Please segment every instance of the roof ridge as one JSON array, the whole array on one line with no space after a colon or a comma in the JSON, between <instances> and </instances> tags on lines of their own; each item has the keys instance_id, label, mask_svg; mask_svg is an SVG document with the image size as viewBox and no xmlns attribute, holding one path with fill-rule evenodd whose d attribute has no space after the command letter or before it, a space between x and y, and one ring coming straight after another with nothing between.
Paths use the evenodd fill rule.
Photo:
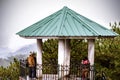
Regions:
<instances>
[{"instance_id":1,"label":"roof ridge","mask_svg":"<svg viewBox=\"0 0 120 80\"><path fill-rule=\"evenodd\" d=\"M68 9L65 5L61 10L60 22L62 23L59 23L58 27L57 25L57 30L55 31L58 31L58 34L62 35L61 31L62 31L65 20L67 12L67 8Z\"/></svg>"}]
</instances>

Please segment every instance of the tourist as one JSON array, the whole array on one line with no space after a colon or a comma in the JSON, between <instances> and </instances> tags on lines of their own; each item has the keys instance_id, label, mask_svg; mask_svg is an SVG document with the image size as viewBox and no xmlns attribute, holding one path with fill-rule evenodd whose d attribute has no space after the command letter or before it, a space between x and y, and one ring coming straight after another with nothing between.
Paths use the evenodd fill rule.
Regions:
<instances>
[{"instance_id":1,"label":"tourist","mask_svg":"<svg viewBox=\"0 0 120 80\"><path fill-rule=\"evenodd\" d=\"M81 61L82 67L82 80L87 80L88 79L89 69L90 65L89 67L90 63L87 57L86 57Z\"/></svg>"},{"instance_id":2,"label":"tourist","mask_svg":"<svg viewBox=\"0 0 120 80\"><path fill-rule=\"evenodd\" d=\"M35 72L35 63L34 56L32 52L30 52L30 54L28 58L28 62L29 72L29 77L31 78L35 78L36 77L35 74L36 70Z\"/></svg>"}]
</instances>

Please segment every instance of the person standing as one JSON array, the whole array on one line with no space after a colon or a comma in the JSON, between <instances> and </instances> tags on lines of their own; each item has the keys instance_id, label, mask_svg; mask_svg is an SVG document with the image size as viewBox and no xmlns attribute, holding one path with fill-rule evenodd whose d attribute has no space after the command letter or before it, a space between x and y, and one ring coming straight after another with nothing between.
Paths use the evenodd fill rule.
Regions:
<instances>
[{"instance_id":1,"label":"person standing","mask_svg":"<svg viewBox=\"0 0 120 80\"><path fill-rule=\"evenodd\" d=\"M82 80L87 80L88 79L89 69L90 65L89 67L90 63L87 57L86 57L82 60L81 65L82 63Z\"/></svg>"},{"instance_id":2,"label":"person standing","mask_svg":"<svg viewBox=\"0 0 120 80\"><path fill-rule=\"evenodd\" d=\"M34 56L32 52L30 52L30 54L28 58L28 62L29 72L29 77L31 78L35 78L35 71L34 66L35 68L35 63Z\"/></svg>"}]
</instances>

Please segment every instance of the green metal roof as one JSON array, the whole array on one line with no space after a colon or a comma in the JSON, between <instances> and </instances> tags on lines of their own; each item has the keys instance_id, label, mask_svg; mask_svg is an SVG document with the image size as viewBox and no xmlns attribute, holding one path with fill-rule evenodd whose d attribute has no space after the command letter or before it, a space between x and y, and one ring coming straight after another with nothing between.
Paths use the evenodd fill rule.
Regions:
<instances>
[{"instance_id":1,"label":"green metal roof","mask_svg":"<svg viewBox=\"0 0 120 80\"><path fill-rule=\"evenodd\" d=\"M114 37L118 34L104 27L81 15L70 9L66 7L63 7L62 9L43 19L32 25L17 33L18 35L22 37L37 38L43 38L48 37L46 38L51 37L56 38L60 37L59 38L65 37L63 38L76 38L74 37L78 38L79 37L81 38L88 37L86 38L91 37Z\"/></svg>"}]
</instances>

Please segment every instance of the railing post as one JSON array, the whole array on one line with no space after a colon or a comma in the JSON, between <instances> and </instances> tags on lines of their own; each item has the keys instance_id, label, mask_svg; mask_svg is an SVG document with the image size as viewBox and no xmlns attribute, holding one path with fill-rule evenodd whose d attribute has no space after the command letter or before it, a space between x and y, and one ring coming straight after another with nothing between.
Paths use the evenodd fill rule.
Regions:
<instances>
[{"instance_id":1,"label":"railing post","mask_svg":"<svg viewBox=\"0 0 120 80\"><path fill-rule=\"evenodd\" d=\"M24 78L24 79L28 80L27 77L27 71L26 60L20 60L20 78Z\"/></svg>"},{"instance_id":2,"label":"railing post","mask_svg":"<svg viewBox=\"0 0 120 80\"><path fill-rule=\"evenodd\" d=\"M37 75L36 75L38 78L38 80L42 80L42 64L37 64Z\"/></svg>"},{"instance_id":3,"label":"railing post","mask_svg":"<svg viewBox=\"0 0 120 80\"><path fill-rule=\"evenodd\" d=\"M91 65L90 68L90 80L95 80L95 70L94 67L95 69L94 65Z\"/></svg>"},{"instance_id":4,"label":"railing post","mask_svg":"<svg viewBox=\"0 0 120 80\"><path fill-rule=\"evenodd\" d=\"M67 65L58 65L58 80L68 80L69 68L69 66Z\"/></svg>"}]
</instances>

